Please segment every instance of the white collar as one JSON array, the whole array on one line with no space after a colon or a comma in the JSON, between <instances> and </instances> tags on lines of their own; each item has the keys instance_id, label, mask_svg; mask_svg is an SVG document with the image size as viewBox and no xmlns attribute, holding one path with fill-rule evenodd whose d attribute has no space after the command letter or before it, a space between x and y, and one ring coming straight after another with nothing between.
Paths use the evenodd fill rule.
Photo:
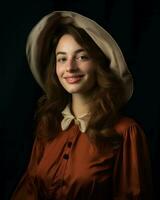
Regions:
<instances>
[{"instance_id":1,"label":"white collar","mask_svg":"<svg viewBox=\"0 0 160 200\"><path fill-rule=\"evenodd\" d=\"M62 112L63 117L64 117L62 121L61 122L61 126L62 130L67 130L67 129L72 121L73 119L75 123L76 124L79 126L80 131L84 133L87 129L88 122L90 117L90 113L89 112L82 115L76 118L71 112L70 106L68 104Z\"/></svg>"}]
</instances>

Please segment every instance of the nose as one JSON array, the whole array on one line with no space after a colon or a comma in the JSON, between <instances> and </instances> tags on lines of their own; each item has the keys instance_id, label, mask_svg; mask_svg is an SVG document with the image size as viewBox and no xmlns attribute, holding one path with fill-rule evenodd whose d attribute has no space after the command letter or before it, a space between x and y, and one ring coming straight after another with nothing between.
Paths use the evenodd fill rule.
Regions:
<instances>
[{"instance_id":1,"label":"nose","mask_svg":"<svg viewBox=\"0 0 160 200\"><path fill-rule=\"evenodd\" d=\"M72 72L77 71L78 68L76 60L73 58L68 59L68 62L66 64L66 71L68 72Z\"/></svg>"}]
</instances>

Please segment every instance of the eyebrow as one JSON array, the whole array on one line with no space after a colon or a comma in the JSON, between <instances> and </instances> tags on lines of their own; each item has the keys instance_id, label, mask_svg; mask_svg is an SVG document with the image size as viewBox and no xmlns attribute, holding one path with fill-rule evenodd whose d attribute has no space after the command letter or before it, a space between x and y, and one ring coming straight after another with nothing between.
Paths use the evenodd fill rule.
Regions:
<instances>
[{"instance_id":1,"label":"eyebrow","mask_svg":"<svg viewBox=\"0 0 160 200\"><path fill-rule=\"evenodd\" d=\"M80 48L82 49L78 49L73 53L77 54L81 52L86 51L84 48ZM62 55L66 55L66 52L60 51L59 51L55 54L57 55L62 54Z\"/></svg>"}]
</instances>

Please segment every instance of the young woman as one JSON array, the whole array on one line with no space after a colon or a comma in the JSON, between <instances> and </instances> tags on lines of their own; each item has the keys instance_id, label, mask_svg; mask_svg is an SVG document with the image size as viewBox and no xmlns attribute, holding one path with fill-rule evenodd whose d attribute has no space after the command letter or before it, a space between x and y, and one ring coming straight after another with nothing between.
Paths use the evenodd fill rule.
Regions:
<instances>
[{"instance_id":1,"label":"young woman","mask_svg":"<svg viewBox=\"0 0 160 200\"><path fill-rule=\"evenodd\" d=\"M27 57L32 72L35 78L44 91L44 95L40 98L36 115L36 136L29 164L25 173L12 196L12 200L147 200L152 199L151 181L149 156L145 136L142 129L133 119L122 116L121 110L131 96L133 91L133 81L122 54L117 44L106 30L90 19L77 13L66 11L56 11L44 17L34 28L30 34L27 43Z\"/></svg>"}]
</instances>

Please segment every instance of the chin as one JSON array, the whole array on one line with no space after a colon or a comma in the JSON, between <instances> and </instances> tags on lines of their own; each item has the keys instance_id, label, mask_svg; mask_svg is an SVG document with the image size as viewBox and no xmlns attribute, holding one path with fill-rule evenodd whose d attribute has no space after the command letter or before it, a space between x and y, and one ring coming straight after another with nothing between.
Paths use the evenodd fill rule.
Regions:
<instances>
[{"instance_id":1,"label":"chin","mask_svg":"<svg viewBox=\"0 0 160 200\"><path fill-rule=\"evenodd\" d=\"M64 87L64 89L69 93L71 94L74 93L72 94L76 93L83 92L83 88L74 86L75 87Z\"/></svg>"},{"instance_id":2,"label":"chin","mask_svg":"<svg viewBox=\"0 0 160 200\"><path fill-rule=\"evenodd\" d=\"M80 93L78 94L83 93L83 90L82 89L78 89L74 88L76 89L70 89L66 90L68 93L73 94L77 94Z\"/></svg>"}]
</instances>

